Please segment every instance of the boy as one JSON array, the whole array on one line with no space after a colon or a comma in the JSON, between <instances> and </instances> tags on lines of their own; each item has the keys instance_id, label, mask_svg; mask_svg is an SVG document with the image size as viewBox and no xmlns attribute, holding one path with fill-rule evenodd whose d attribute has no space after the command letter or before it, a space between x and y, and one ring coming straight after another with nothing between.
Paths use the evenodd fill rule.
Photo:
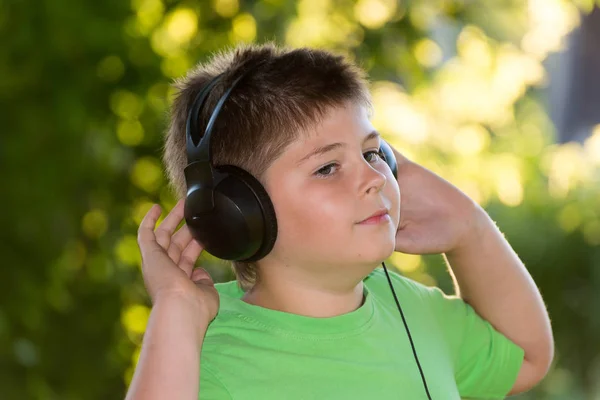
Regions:
<instances>
[{"instance_id":1,"label":"boy","mask_svg":"<svg viewBox=\"0 0 600 400\"><path fill-rule=\"evenodd\" d=\"M127 398L189 398L216 399L417 399L499 398L530 389L545 376L553 358L553 338L543 301L529 274L485 212L455 187L394 151L398 164L398 180L380 157L380 139L369 120L370 100L363 72L342 58L323 51L307 49L286 50L269 45L243 47L216 56L209 64L199 66L178 84L179 93L173 105L164 158L172 184L180 197L185 197L185 123L192 100L211 78L225 71L197 118L204 127L219 98L237 77L246 74L224 104L214 126L211 146L214 165L232 164L245 169L261 182L273 203L278 229L273 249L263 258L253 263L233 262L237 281L215 284L203 268L192 269L202 249L185 225L174 233L183 216L183 199L154 231L160 211L155 205L141 222L138 239L143 259L144 280L154 304L140 358ZM416 254L443 253L452 271L458 296L446 296L437 288L429 288L389 271L408 326L404 327L383 271L377 266L395 251Z\"/></svg>"}]
</instances>

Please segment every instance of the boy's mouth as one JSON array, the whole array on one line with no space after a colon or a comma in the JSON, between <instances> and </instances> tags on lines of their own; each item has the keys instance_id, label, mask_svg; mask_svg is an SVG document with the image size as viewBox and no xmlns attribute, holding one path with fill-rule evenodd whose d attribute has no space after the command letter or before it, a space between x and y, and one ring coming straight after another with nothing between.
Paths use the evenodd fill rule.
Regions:
<instances>
[{"instance_id":1,"label":"boy's mouth","mask_svg":"<svg viewBox=\"0 0 600 400\"><path fill-rule=\"evenodd\" d=\"M389 219L389 213L388 209L384 208L381 208L372 214L368 217L357 223L362 224L367 224L383 222L384 220Z\"/></svg>"}]
</instances>

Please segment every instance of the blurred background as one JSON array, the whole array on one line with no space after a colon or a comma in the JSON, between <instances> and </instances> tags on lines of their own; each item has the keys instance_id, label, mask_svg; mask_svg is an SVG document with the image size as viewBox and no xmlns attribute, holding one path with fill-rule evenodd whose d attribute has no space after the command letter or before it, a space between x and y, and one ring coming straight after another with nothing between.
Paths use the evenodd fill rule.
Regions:
<instances>
[{"instance_id":1,"label":"blurred background","mask_svg":"<svg viewBox=\"0 0 600 400\"><path fill-rule=\"evenodd\" d=\"M167 187L160 154L173 80L220 49L241 42L274 41L292 46L316 46L345 54L366 69L371 79L375 110L373 123L395 148L458 186L487 210L522 259L538 285L549 310L556 341L556 355L551 372L538 387L517 399L600 399L600 78L600 12L594 0L467 1L463 0L398 1L394 0L209 0L112 0L98 1L0 0L0 91L2 131L0 135L1 206L0 261L4 278L0 279L0 399L123 399L137 360L150 305L142 280L136 236L140 220L154 201L169 209L176 201ZM389 261L401 274L452 293L452 283L441 256L411 256L395 253ZM229 266L205 254L200 261L218 282L235 279Z\"/></svg>"}]
</instances>

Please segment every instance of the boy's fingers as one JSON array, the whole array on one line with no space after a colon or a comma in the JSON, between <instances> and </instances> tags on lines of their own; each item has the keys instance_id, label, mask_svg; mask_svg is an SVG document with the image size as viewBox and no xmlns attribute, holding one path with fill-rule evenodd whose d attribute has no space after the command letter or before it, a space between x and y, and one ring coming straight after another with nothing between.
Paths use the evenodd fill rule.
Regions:
<instances>
[{"instance_id":1,"label":"boy's fingers","mask_svg":"<svg viewBox=\"0 0 600 400\"><path fill-rule=\"evenodd\" d=\"M192 240L183 252L180 259L179 266L188 276L191 276L192 271L194 268L195 263L202 252L203 248L196 240Z\"/></svg>"},{"instance_id":2,"label":"boy's fingers","mask_svg":"<svg viewBox=\"0 0 600 400\"><path fill-rule=\"evenodd\" d=\"M192 239L192 236L188 226L184 224L172 237L171 242L169 246L168 253L169 257L170 257L176 265L179 261L181 254L188 245Z\"/></svg>"},{"instance_id":3,"label":"boy's fingers","mask_svg":"<svg viewBox=\"0 0 600 400\"><path fill-rule=\"evenodd\" d=\"M168 249L173 233L181 221L183 217L184 211L184 199L180 199L176 205L161 223L155 232L157 242L166 250Z\"/></svg>"},{"instance_id":4,"label":"boy's fingers","mask_svg":"<svg viewBox=\"0 0 600 400\"><path fill-rule=\"evenodd\" d=\"M199 283L209 284L210 285L214 285L214 281L210 275L204 268L199 267L195 269L194 269L191 276L191 280L194 282Z\"/></svg>"},{"instance_id":5,"label":"boy's fingers","mask_svg":"<svg viewBox=\"0 0 600 400\"><path fill-rule=\"evenodd\" d=\"M156 223L161 213L160 205L154 204L146 214L140 224L138 231L138 244L143 257L150 250L157 244L155 235L154 230Z\"/></svg>"}]
</instances>

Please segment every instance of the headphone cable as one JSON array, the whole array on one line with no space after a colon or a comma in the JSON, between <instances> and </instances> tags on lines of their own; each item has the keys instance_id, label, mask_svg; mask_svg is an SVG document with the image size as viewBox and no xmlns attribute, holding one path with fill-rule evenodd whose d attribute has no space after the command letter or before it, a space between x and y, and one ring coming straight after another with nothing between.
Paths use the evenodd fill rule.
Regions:
<instances>
[{"instance_id":1,"label":"headphone cable","mask_svg":"<svg viewBox=\"0 0 600 400\"><path fill-rule=\"evenodd\" d=\"M399 302L397 298L390 278L386 267L384 262L382 262L384 270L394 298L401 315L404 325L408 334L413 353L415 359L420 372L424 387L427 394L429 400L431 400L431 396L427 385L423 371L419 361L413 341L406 320Z\"/></svg>"}]
</instances>

